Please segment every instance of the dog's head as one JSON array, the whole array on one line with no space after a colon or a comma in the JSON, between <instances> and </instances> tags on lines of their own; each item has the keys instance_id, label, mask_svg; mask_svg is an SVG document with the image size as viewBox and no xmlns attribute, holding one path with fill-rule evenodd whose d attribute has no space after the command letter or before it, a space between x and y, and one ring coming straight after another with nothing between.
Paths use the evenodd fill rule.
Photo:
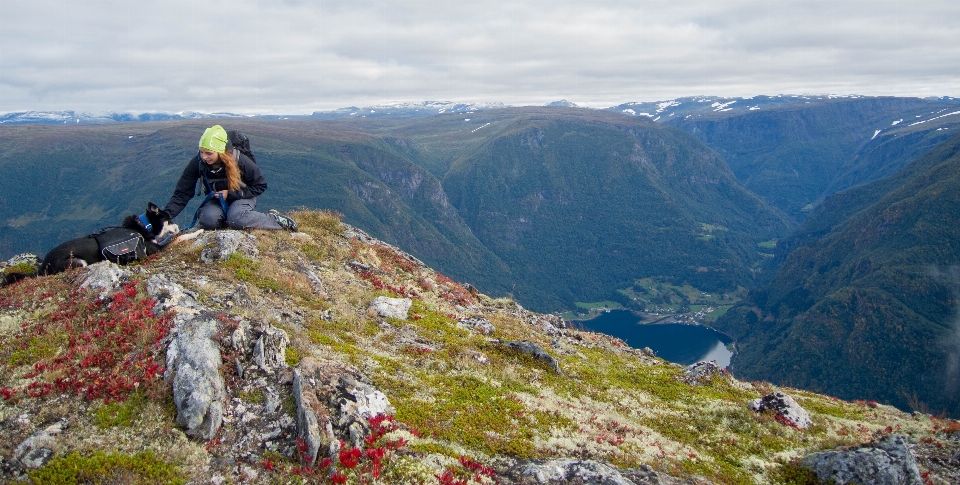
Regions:
<instances>
[{"instance_id":1,"label":"dog's head","mask_svg":"<svg viewBox=\"0 0 960 485\"><path fill-rule=\"evenodd\" d=\"M170 218L167 213L161 210L153 203L149 201L146 212L139 216L140 224L149 232L154 236L154 242L161 245L168 241L170 237L179 233L179 228L177 224L172 223Z\"/></svg>"}]
</instances>

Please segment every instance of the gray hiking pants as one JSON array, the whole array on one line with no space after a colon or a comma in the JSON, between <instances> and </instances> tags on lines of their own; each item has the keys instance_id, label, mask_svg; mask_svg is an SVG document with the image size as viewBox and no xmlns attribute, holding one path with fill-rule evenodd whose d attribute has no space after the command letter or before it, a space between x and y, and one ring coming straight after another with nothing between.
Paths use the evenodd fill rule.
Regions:
<instances>
[{"instance_id":1,"label":"gray hiking pants","mask_svg":"<svg viewBox=\"0 0 960 485\"><path fill-rule=\"evenodd\" d=\"M273 216L254 210L256 203L256 198L234 200L230 204L225 215L222 209L218 199L212 199L201 207L198 222L199 227L207 230L223 228L227 226L233 229L254 229L277 230L283 229Z\"/></svg>"}]
</instances>

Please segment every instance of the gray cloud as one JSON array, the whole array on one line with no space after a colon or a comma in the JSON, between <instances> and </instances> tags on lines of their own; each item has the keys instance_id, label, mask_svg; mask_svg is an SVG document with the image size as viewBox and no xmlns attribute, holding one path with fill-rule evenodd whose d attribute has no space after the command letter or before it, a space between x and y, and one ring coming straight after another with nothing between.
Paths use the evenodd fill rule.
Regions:
<instances>
[{"instance_id":1,"label":"gray cloud","mask_svg":"<svg viewBox=\"0 0 960 485\"><path fill-rule=\"evenodd\" d=\"M694 1L573 1L457 2L430 0L210 1L0 0L0 112L55 109L91 111L230 111L248 113L308 113L315 110L398 101L445 100L540 104L561 98L596 107L631 101L650 101L697 94L736 96L787 93L821 93L918 96L960 94L960 32L953 21L960 17L960 4L949 0L910 2L846 0L765 2L757 0Z\"/></svg>"}]
</instances>

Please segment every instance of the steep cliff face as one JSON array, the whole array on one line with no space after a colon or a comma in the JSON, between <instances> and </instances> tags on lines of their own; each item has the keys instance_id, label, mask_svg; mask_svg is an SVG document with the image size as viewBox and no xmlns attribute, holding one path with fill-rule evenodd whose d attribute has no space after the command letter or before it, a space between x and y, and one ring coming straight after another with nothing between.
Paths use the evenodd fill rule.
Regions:
<instances>
[{"instance_id":1,"label":"steep cliff face","mask_svg":"<svg viewBox=\"0 0 960 485\"><path fill-rule=\"evenodd\" d=\"M956 482L960 423L867 402L851 403L801 390L738 381L710 365L676 366L610 337L567 328L558 317L528 312L511 300L491 298L439 274L406 253L343 224L333 214L303 211L294 214L302 233L216 231L177 244L150 260L123 268L104 263L50 277L29 278L0 289L0 459L2 480L24 479L38 483L281 483L301 481L328 483L669 483L803 483L815 474L827 474L836 457L801 458L813 452L878 440L859 456L888 453L883 469L940 483Z\"/></svg>"}]
</instances>

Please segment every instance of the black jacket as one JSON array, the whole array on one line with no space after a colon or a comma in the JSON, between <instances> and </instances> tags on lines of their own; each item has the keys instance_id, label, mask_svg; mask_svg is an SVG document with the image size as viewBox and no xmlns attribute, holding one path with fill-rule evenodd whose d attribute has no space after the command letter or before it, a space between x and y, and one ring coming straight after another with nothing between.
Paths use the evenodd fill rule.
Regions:
<instances>
[{"instance_id":1,"label":"black jacket","mask_svg":"<svg viewBox=\"0 0 960 485\"><path fill-rule=\"evenodd\" d=\"M204 188L204 195L214 191L227 190L227 183L225 170L222 166L219 170L213 169L206 163L202 161L198 153L188 162L164 211L172 218L176 217L194 196L198 179ZM257 197L267 189L267 182L256 164L240 152L234 152L237 156L238 167L241 175L241 187L237 190L228 192L227 203L240 199L247 199ZM204 173L212 188L203 181Z\"/></svg>"}]
</instances>

